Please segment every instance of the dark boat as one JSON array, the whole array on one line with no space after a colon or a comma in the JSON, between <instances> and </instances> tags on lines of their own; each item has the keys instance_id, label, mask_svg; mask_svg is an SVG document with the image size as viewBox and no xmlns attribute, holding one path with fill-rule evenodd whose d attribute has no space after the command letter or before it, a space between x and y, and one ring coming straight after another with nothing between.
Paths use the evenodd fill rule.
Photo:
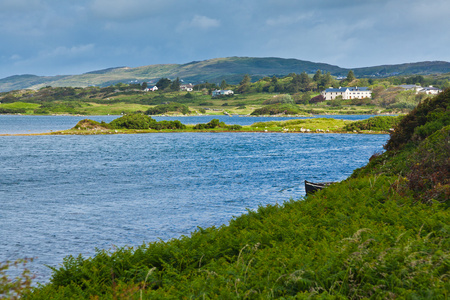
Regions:
<instances>
[{"instance_id":1,"label":"dark boat","mask_svg":"<svg viewBox=\"0 0 450 300\"><path fill-rule=\"evenodd\" d=\"M305 180L305 185L306 195L308 195L312 194L318 190L322 189L330 185L335 182L321 182L315 183Z\"/></svg>"}]
</instances>

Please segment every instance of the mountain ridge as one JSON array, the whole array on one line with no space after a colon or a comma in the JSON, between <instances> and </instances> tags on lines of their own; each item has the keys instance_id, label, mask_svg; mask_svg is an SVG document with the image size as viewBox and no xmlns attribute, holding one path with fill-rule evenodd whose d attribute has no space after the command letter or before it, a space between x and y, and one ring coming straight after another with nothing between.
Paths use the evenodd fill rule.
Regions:
<instances>
[{"instance_id":1,"label":"mountain ridge","mask_svg":"<svg viewBox=\"0 0 450 300\"><path fill-rule=\"evenodd\" d=\"M100 70L96 70L77 75L38 76L29 74L9 76L0 80L0 92L23 89L38 89L45 86L62 87L62 86L83 87L92 85L101 86L107 86L121 82L125 83L136 81L140 82L147 81L155 81L163 77L174 79L178 77L187 82L197 83L205 81L219 83L224 79L229 83L238 83L242 78L244 74L248 74L254 79L275 75L280 76L296 73L306 72L312 74L319 70L330 73L335 76L346 76L349 70L353 70L356 76L371 76L380 77L392 75L423 75L450 72L450 63L443 61L429 61L356 68L345 68L325 63L321 63L289 58L265 57L235 57L216 58L200 61L194 61L183 64L158 64L135 67L113 67Z\"/></svg>"}]
</instances>

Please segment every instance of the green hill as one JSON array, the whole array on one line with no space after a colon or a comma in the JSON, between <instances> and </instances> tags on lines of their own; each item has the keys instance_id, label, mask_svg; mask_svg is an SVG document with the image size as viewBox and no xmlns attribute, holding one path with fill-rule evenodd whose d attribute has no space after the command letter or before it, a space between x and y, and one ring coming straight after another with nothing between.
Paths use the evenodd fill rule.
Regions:
<instances>
[{"instance_id":1,"label":"green hill","mask_svg":"<svg viewBox=\"0 0 450 300\"><path fill-rule=\"evenodd\" d=\"M19 75L0 79L0 92L21 89L37 89L45 86L62 87L84 87L92 85L104 87L120 82L126 83L134 81L146 81L157 80L163 76L174 80L177 76L187 82L197 83L206 81L219 84L224 78L228 83L235 84L241 80L244 74L248 74L255 80L265 76L280 75L286 75L290 73L295 73L299 74L304 71L311 74L319 70L330 73L336 76L345 76L350 69L326 64L293 59L273 58L229 57L227 58L219 58L184 64L162 64L145 66L133 68L123 67L94 71L79 75L49 76ZM422 62L398 65L382 66L352 69L356 76L386 76L394 74L399 75L445 73L450 72L450 62Z\"/></svg>"}]
</instances>

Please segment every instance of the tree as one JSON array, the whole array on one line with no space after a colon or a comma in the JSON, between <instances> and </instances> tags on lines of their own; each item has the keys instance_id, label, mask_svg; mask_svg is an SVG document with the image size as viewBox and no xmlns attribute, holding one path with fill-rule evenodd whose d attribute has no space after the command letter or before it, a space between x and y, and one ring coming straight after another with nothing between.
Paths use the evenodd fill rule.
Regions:
<instances>
[{"instance_id":1,"label":"tree","mask_svg":"<svg viewBox=\"0 0 450 300\"><path fill-rule=\"evenodd\" d=\"M141 86L141 89L144 90L148 87L148 86L147 82L143 82Z\"/></svg>"},{"instance_id":2,"label":"tree","mask_svg":"<svg viewBox=\"0 0 450 300\"><path fill-rule=\"evenodd\" d=\"M250 91L250 87L251 79L249 75L247 74L245 74L237 89L238 92L242 94Z\"/></svg>"},{"instance_id":3,"label":"tree","mask_svg":"<svg viewBox=\"0 0 450 300\"><path fill-rule=\"evenodd\" d=\"M318 82L319 82L322 76L320 69L319 71L318 69L313 77L313 81Z\"/></svg>"},{"instance_id":4,"label":"tree","mask_svg":"<svg viewBox=\"0 0 450 300\"><path fill-rule=\"evenodd\" d=\"M353 81L354 80L355 80L354 72L351 70L350 70L347 75L347 78L346 79L349 83Z\"/></svg>"},{"instance_id":5,"label":"tree","mask_svg":"<svg viewBox=\"0 0 450 300\"><path fill-rule=\"evenodd\" d=\"M180 89L181 82L180 81L179 77L177 77L176 80L175 80L171 83L170 90L173 91L179 91Z\"/></svg>"},{"instance_id":6,"label":"tree","mask_svg":"<svg viewBox=\"0 0 450 300\"><path fill-rule=\"evenodd\" d=\"M159 90L163 90L167 88L171 85L171 80L167 78L162 78L156 83L156 87L157 86Z\"/></svg>"},{"instance_id":7,"label":"tree","mask_svg":"<svg viewBox=\"0 0 450 300\"><path fill-rule=\"evenodd\" d=\"M226 90L227 84L225 80L226 79L223 79L220 84L220 87L223 91L225 88Z\"/></svg>"}]
</instances>

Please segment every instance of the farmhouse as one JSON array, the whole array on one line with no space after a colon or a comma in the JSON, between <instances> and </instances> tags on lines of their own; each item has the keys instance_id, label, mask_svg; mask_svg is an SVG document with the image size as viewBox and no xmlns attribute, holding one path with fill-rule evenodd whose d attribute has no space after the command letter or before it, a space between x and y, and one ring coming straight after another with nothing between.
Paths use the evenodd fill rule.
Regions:
<instances>
[{"instance_id":1,"label":"farmhouse","mask_svg":"<svg viewBox=\"0 0 450 300\"><path fill-rule=\"evenodd\" d=\"M329 88L324 91L321 93L325 100L332 100L337 98L335 97L341 96L343 100L344 99L356 99L371 98L372 91L370 90L366 87L341 87L337 88Z\"/></svg>"},{"instance_id":2,"label":"farmhouse","mask_svg":"<svg viewBox=\"0 0 450 300\"><path fill-rule=\"evenodd\" d=\"M416 94L421 93L425 93L431 95L436 95L442 92L443 91L438 88L436 88L432 86L424 87L422 87L418 85L398 85L405 90L411 90L415 91Z\"/></svg>"},{"instance_id":3,"label":"farmhouse","mask_svg":"<svg viewBox=\"0 0 450 300\"><path fill-rule=\"evenodd\" d=\"M187 84L180 85L180 91L192 92L194 87L191 83Z\"/></svg>"},{"instance_id":4,"label":"farmhouse","mask_svg":"<svg viewBox=\"0 0 450 300\"><path fill-rule=\"evenodd\" d=\"M150 91L154 91L158 90L158 87L156 86L149 86L145 89L143 90L147 92Z\"/></svg>"},{"instance_id":5,"label":"farmhouse","mask_svg":"<svg viewBox=\"0 0 450 300\"><path fill-rule=\"evenodd\" d=\"M233 95L235 93L231 90L216 90L212 91L212 97L223 96L229 95Z\"/></svg>"},{"instance_id":6,"label":"farmhouse","mask_svg":"<svg viewBox=\"0 0 450 300\"><path fill-rule=\"evenodd\" d=\"M442 92L443 91L438 88L432 87L434 86L428 86L430 87L425 87L420 90L419 89L419 93L424 93L432 95L436 95Z\"/></svg>"}]
</instances>

